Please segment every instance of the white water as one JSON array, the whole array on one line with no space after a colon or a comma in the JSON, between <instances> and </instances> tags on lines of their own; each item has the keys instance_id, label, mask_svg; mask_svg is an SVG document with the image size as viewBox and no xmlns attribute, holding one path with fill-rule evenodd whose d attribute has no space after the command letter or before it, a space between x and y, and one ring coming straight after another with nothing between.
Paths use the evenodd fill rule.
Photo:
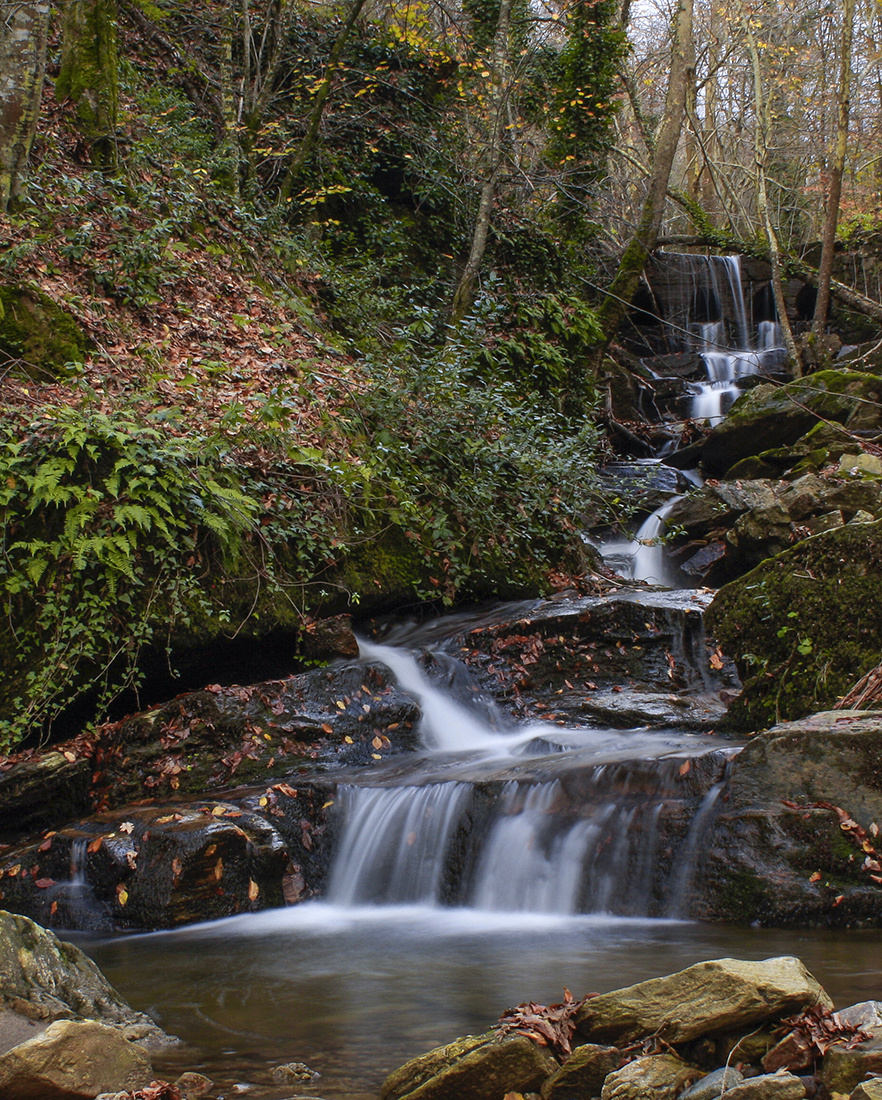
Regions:
<instances>
[{"instance_id":1,"label":"white water","mask_svg":"<svg viewBox=\"0 0 882 1100\"><path fill-rule=\"evenodd\" d=\"M667 560L663 536L666 528L666 517L676 502L682 498L678 495L672 497L647 517L632 538L611 540L602 543L600 548L605 564L627 579L643 581L652 584L674 586L679 583L675 569Z\"/></svg>"},{"instance_id":2,"label":"white water","mask_svg":"<svg viewBox=\"0 0 882 1100\"><path fill-rule=\"evenodd\" d=\"M661 863L656 857L663 813L675 806L680 816L700 808L701 796L682 790L683 765L721 747L704 736L661 731L563 728L545 722L501 732L492 730L481 715L431 682L412 654L400 648L361 642L362 657L390 667L401 689L418 697L423 712L420 728L427 753L406 765L394 760L338 787L336 811L340 835L326 900L338 909L352 906L454 908L500 913L571 915L605 912L634 917L682 907L671 891L692 878L675 847ZM680 844L690 864L697 856L697 847ZM723 766L722 755L710 772Z\"/></svg>"},{"instance_id":3,"label":"white water","mask_svg":"<svg viewBox=\"0 0 882 1100\"><path fill-rule=\"evenodd\" d=\"M719 302L730 302L735 314L726 321L706 322L688 326L695 332L696 348L706 364L708 381L696 384L696 391L692 402L691 415L693 419L719 423L741 392L736 381L746 376L762 373L766 358L781 347L781 330L777 322L759 322L755 336L750 334L741 276L740 256L707 257L708 289Z\"/></svg>"}]
</instances>

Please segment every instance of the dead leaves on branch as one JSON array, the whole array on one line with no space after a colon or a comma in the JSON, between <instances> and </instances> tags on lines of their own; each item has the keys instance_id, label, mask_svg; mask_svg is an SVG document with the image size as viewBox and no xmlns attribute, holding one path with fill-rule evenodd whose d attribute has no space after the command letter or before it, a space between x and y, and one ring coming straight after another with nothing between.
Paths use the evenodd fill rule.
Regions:
<instances>
[{"instance_id":1,"label":"dead leaves on branch","mask_svg":"<svg viewBox=\"0 0 882 1100\"><path fill-rule=\"evenodd\" d=\"M576 1014L588 997L576 1001L569 990L565 988L563 1003L547 1006L531 1002L523 1003L505 1011L493 1028L502 1036L512 1034L521 1034L544 1046L549 1046L559 1057L567 1058L572 1052L571 1041L576 1029Z\"/></svg>"}]
</instances>

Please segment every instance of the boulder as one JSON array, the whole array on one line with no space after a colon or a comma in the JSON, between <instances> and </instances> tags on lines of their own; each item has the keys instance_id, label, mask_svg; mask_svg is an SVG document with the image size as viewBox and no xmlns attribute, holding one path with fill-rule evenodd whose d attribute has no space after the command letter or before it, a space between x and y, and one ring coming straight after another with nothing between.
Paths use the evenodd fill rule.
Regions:
<instances>
[{"instance_id":1,"label":"boulder","mask_svg":"<svg viewBox=\"0 0 882 1100\"><path fill-rule=\"evenodd\" d=\"M133 1010L109 984L92 961L77 946L59 940L56 936L27 918L0 911L0 1003L4 1008L28 1019L44 1021L72 1018L91 1020L114 1027L127 1038L159 1043L170 1042L169 1037L144 1014Z\"/></svg>"},{"instance_id":2,"label":"boulder","mask_svg":"<svg viewBox=\"0 0 882 1100\"><path fill-rule=\"evenodd\" d=\"M865 712L833 711L778 726L753 738L733 760L727 796L706 832L690 910L692 917L782 926L791 925L848 926L856 923L877 922L882 914L882 890L872 877L879 862L872 838L874 827L882 818L882 784L878 773L882 758L882 716Z\"/></svg>"},{"instance_id":3,"label":"boulder","mask_svg":"<svg viewBox=\"0 0 882 1100\"><path fill-rule=\"evenodd\" d=\"M0 1055L0 1094L7 1100L90 1100L103 1092L139 1089L149 1084L152 1077L150 1062L143 1048L127 1039L119 1030L93 1021L81 1020L57 1020L48 1026L43 1032Z\"/></svg>"},{"instance_id":4,"label":"boulder","mask_svg":"<svg viewBox=\"0 0 882 1100\"><path fill-rule=\"evenodd\" d=\"M715 1035L782 1017L814 1004L831 1005L828 996L797 958L785 956L758 962L725 959L699 963L673 975L653 979L587 1000L576 1017L578 1034L591 1041L627 1042L656 1034L667 1043L682 1043L703 1035Z\"/></svg>"},{"instance_id":5,"label":"boulder","mask_svg":"<svg viewBox=\"0 0 882 1100\"><path fill-rule=\"evenodd\" d=\"M83 929L157 929L285 904L284 879L291 872L291 852L278 830L263 816L222 800L172 803L103 812L45 838L11 848L0 861L0 887L6 904L44 924Z\"/></svg>"},{"instance_id":6,"label":"boulder","mask_svg":"<svg viewBox=\"0 0 882 1100\"><path fill-rule=\"evenodd\" d=\"M740 460L771 449L795 443L817 424L818 418L856 428L878 427L882 421L882 379L876 376L841 370L825 370L781 386L761 385L748 392L736 402L727 418L709 434L702 451L702 467L708 475L717 477L723 475Z\"/></svg>"},{"instance_id":7,"label":"boulder","mask_svg":"<svg viewBox=\"0 0 882 1100\"><path fill-rule=\"evenodd\" d=\"M610 1074L604 1082L601 1093L601 1100L675 1100L687 1085L700 1075L700 1071L673 1055L661 1054L636 1059Z\"/></svg>"},{"instance_id":8,"label":"boulder","mask_svg":"<svg viewBox=\"0 0 882 1100\"><path fill-rule=\"evenodd\" d=\"M580 1100L584 1097L599 1096L604 1081L610 1073L619 1068L622 1058L622 1052L617 1047L590 1043L577 1046L563 1066L544 1083L541 1090L542 1100Z\"/></svg>"},{"instance_id":9,"label":"boulder","mask_svg":"<svg viewBox=\"0 0 882 1100\"><path fill-rule=\"evenodd\" d=\"M708 610L707 625L727 653L734 658L745 688L729 709L726 720L731 729L748 730L765 729L777 721L792 720L830 707L862 676L879 663L882 632L882 575L875 564L882 560L882 521L849 525L804 540L720 589Z\"/></svg>"},{"instance_id":10,"label":"boulder","mask_svg":"<svg viewBox=\"0 0 882 1100\"><path fill-rule=\"evenodd\" d=\"M537 1092L545 1080L558 1068L558 1063L545 1048L523 1035L485 1036L469 1037L433 1050L410 1061L387 1078L380 1091L380 1100L449 1100L453 1096L459 1100L499 1100L508 1092Z\"/></svg>"}]
</instances>

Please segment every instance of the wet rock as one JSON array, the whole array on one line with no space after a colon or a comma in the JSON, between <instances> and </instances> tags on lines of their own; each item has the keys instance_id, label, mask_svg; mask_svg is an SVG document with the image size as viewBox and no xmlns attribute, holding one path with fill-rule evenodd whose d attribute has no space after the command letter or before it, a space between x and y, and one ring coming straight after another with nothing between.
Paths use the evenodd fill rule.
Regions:
<instances>
[{"instance_id":1,"label":"wet rock","mask_svg":"<svg viewBox=\"0 0 882 1100\"><path fill-rule=\"evenodd\" d=\"M691 485L680 471L657 461L635 461L629 462L613 462L604 466L600 474L600 483L607 495L621 497L642 512L653 512L672 496L686 491Z\"/></svg>"},{"instance_id":2,"label":"wet rock","mask_svg":"<svg viewBox=\"0 0 882 1100\"><path fill-rule=\"evenodd\" d=\"M328 660L338 657L357 657L359 652L358 642L353 632L351 617L347 615L340 615L308 624L305 629L302 644L304 655L312 660Z\"/></svg>"},{"instance_id":3,"label":"wet rock","mask_svg":"<svg viewBox=\"0 0 882 1100\"><path fill-rule=\"evenodd\" d=\"M686 1085L690 1084L701 1072L673 1055L661 1054L636 1059L610 1074L604 1082L601 1093L601 1100L673 1100L680 1095Z\"/></svg>"},{"instance_id":4,"label":"wet rock","mask_svg":"<svg viewBox=\"0 0 882 1100\"><path fill-rule=\"evenodd\" d=\"M670 1043L685 1042L703 1035L713 1035L782 1017L814 1004L831 1005L827 995L798 959L786 956L755 962L725 959L696 964L676 974L654 979L588 1000L576 1016L578 1033L591 1041L629 1041L655 1034Z\"/></svg>"},{"instance_id":5,"label":"wet rock","mask_svg":"<svg viewBox=\"0 0 882 1100\"><path fill-rule=\"evenodd\" d=\"M880 661L878 640L882 632L882 576L874 564L882 560L882 522L847 525L805 540L720 589L707 613L707 626L716 636L726 652L735 658L745 689L728 711L727 722L734 729L754 730L766 728L778 720L793 720L829 707Z\"/></svg>"},{"instance_id":6,"label":"wet rock","mask_svg":"<svg viewBox=\"0 0 882 1100\"><path fill-rule=\"evenodd\" d=\"M616 1047L589 1043L577 1046L562 1067L543 1084L541 1092L542 1100L580 1100L584 1097L599 1096L604 1081L610 1073L619 1068L623 1055Z\"/></svg>"},{"instance_id":7,"label":"wet rock","mask_svg":"<svg viewBox=\"0 0 882 1100\"><path fill-rule=\"evenodd\" d=\"M50 829L88 811L90 804L89 793L92 765L89 759L69 753L70 759L60 751L53 750L26 756L0 773L0 803L3 807L3 822L0 826L0 840L42 829Z\"/></svg>"},{"instance_id":8,"label":"wet rock","mask_svg":"<svg viewBox=\"0 0 882 1100\"><path fill-rule=\"evenodd\" d=\"M133 1010L108 983L95 965L74 945L60 940L52 933L25 917L0 911L0 1002L7 1010L36 1021L52 1021L65 1018L87 1019L114 1026L128 1038L157 1043L169 1042L169 1037L144 1014Z\"/></svg>"},{"instance_id":9,"label":"wet rock","mask_svg":"<svg viewBox=\"0 0 882 1100\"><path fill-rule=\"evenodd\" d=\"M147 796L201 794L292 773L303 766L317 771L332 764L369 764L378 757L415 748L419 707L413 699L399 692L387 670L355 662L243 687L213 685L99 729L93 736L79 738L50 751L22 757L0 775L0 797L11 812L3 818L16 829L6 835L11 841L36 828L49 829L81 817L91 809L109 809Z\"/></svg>"},{"instance_id":10,"label":"wet rock","mask_svg":"<svg viewBox=\"0 0 882 1100\"><path fill-rule=\"evenodd\" d=\"M867 849L848 820L871 832L875 823L882 819L882 787L878 776L882 753L882 716L864 712L832 711L775 727L751 740L732 762L727 800L707 831L696 883L692 916L776 925L844 926L878 919L882 913L882 894L874 880L873 841Z\"/></svg>"},{"instance_id":11,"label":"wet rock","mask_svg":"<svg viewBox=\"0 0 882 1100\"><path fill-rule=\"evenodd\" d=\"M744 395L734 406L728 418L711 432L702 450L702 468L712 476L721 476L741 459L778 447L794 443L816 425L818 417L854 428L878 426L880 422L879 402L882 397L882 379L855 372L828 370L814 373L808 378L798 379L782 387L762 385Z\"/></svg>"},{"instance_id":12,"label":"wet rock","mask_svg":"<svg viewBox=\"0 0 882 1100\"><path fill-rule=\"evenodd\" d=\"M692 728L712 728L724 711L727 700L720 694L738 688L730 665L715 656L718 669L711 666L716 646L704 635L702 613L708 601L707 593L632 592L600 599L590 597L515 606L511 615L463 634L458 655L500 702L522 715L569 723L600 717L619 727L637 722L655 727L676 727L684 722Z\"/></svg>"},{"instance_id":13,"label":"wet rock","mask_svg":"<svg viewBox=\"0 0 882 1100\"><path fill-rule=\"evenodd\" d=\"M49 925L56 923L64 927L157 929L285 904L285 881L292 873L293 844L289 844L265 816L229 801L201 801L190 804L168 803L97 814L44 840L17 846L4 855L0 868L7 873L0 883L7 903ZM296 825L296 835L302 845L305 829L314 832L316 825L302 818ZM258 808L261 797L269 813L269 796L263 793L252 798ZM296 796L297 792L284 783L279 785ZM19 868L17 876L10 873L11 865Z\"/></svg>"},{"instance_id":14,"label":"wet rock","mask_svg":"<svg viewBox=\"0 0 882 1100\"><path fill-rule=\"evenodd\" d=\"M858 1045L848 1050L834 1046L829 1048L825 1055L819 1076L830 1093L848 1094L868 1077L882 1075L882 1040L873 1040Z\"/></svg>"},{"instance_id":15,"label":"wet rock","mask_svg":"<svg viewBox=\"0 0 882 1100\"><path fill-rule=\"evenodd\" d=\"M679 1100L718 1100L725 1090L727 1094L729 1090L744 1079L742 1073L734 1067L730 1066L718 1069L704 1076L688 1088L681 1095Z\"/></svg>"},{"instance_id":16,"label":"wet rock","mask_svg":"<svg viewBox=\"0 0 882 1100\"><path fill-rule=\"evenodd\" d=\"M449 1100L454 1096L459 1100L497 1100L509 1092L527 1093L538 1090L545 1079L558 1069L558 1064L545 1047L541 1047L525 1036L483 1036L465 1038L433 1050L410 1061L387 1078L380 1091L380 1100Z\"/></svg>"},{"instance_id":17,"label":"wet rock","mask_svg":"<svg viewBox=\"0 0 882 1100\"><path fill-rule=\"evenodd\" d=\"M746 1079L732 1088L727 1090L725 1094L727 1100L803 1100L807 1095L804 1082L797 1076L786 1074L768 1074Z\"/></svg>"},{"instance_id":18,"label":"wet rock","mask_svg":"<svg viewBox=\"0 0 882 1100\"><path fill-rule=\"evenodd\" d=\"M78 1100L89 1100L103 1092L137 1089L150 1083L152 1072L148 1057L140 1046L128 1040L119 1030L93 1021L81 1020L56 1020L45 1031L0 1055L0 1094L7 1100Z\"/></svg>"}]
</instances>

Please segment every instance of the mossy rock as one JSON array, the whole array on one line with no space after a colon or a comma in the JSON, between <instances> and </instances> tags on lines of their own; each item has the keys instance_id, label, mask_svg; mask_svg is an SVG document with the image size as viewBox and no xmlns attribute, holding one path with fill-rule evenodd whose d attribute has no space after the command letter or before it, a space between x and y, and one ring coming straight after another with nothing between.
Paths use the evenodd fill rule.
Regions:
<instances>
[{"instance_id":1,"label":"mossy rock","mask_svg":"<svg viewBox=\"0 0 882 1100\"><path fill-rule=\"evenodd\" d=\"M19 362L20 371L30 377L43 378L47 375L62 376L70 372L70 364L80 363L91 346L88 339L71 316L47 295L36 289L18 284L0 285L0 356Z\"/></svg>"},{"instance_id":2,"label":"mossy rock","mask_svg":"<svg viewBox=\"0 0 882 1100\"><path fill-rule=\"evenodd\" d=\"M794 444L818 425L819 419L845 425L853 429L879 427L882 422L882 377L844 370L825 370L781 386L761 385L747 393L736 402L725 422L714 429L705 442L702 454L702 465L706 473L716 477L724 474L742 460Z\"/></svg>"},{"instance_id":3,"label":"mossy rock","mask_svg":"<svg viewBox=\"0 0 882 1100\"><path fill-rule=\"evenodd\" d=\"M731 729L762 730L780 721L796 719L830 707L882 659L882 576L877 567L882 558L882 522L848 525L807 539L720 589L707 613L707 624L724 649L735 661L745 686L741 695L731 706L726 719Z\"/></svg>"}]
</instances>

